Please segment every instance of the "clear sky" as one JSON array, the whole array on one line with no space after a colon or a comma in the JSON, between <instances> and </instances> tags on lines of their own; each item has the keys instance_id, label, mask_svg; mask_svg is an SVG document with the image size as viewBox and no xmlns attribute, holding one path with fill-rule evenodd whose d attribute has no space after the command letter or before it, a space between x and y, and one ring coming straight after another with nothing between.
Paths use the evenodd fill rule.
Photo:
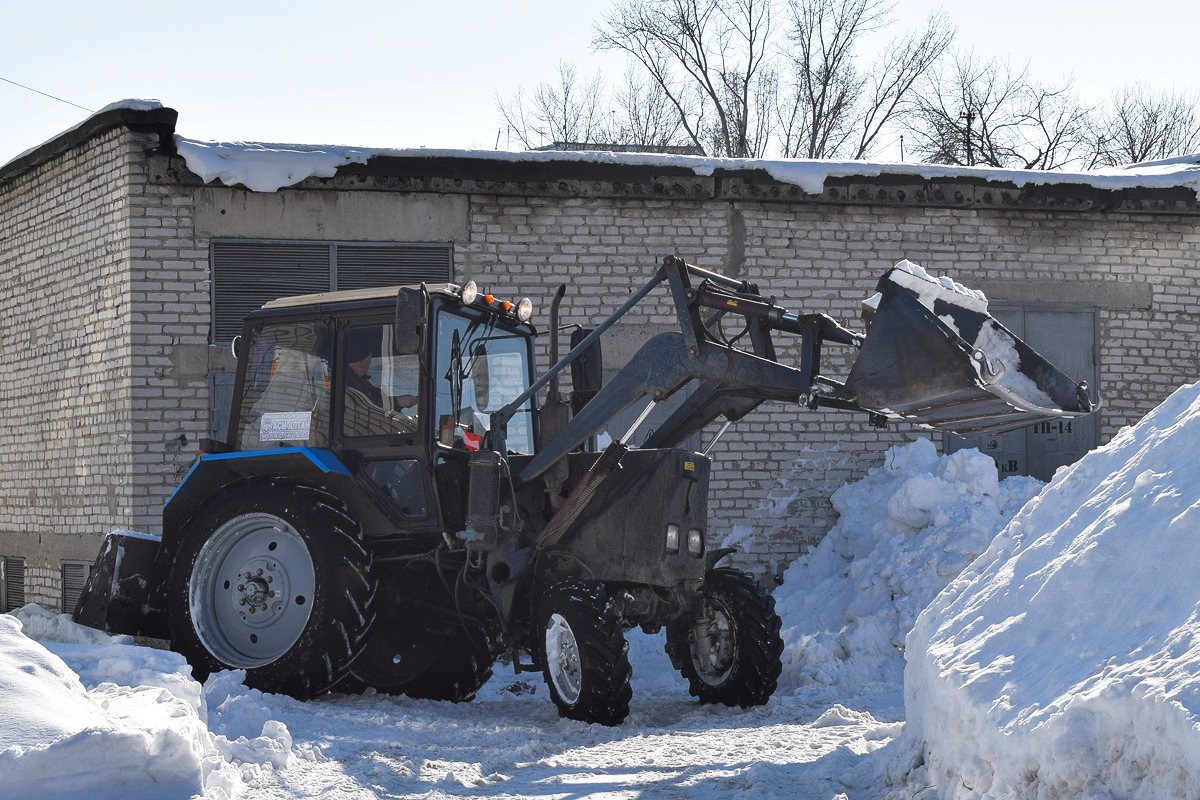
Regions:
<instances>
[{"instance_id":1,"label":"clear sky","mask_svg":"<svg viewBox=\"0 0 1200 800\"><path fill-rule=\"evenodd\" d=\"M389 147L490 148L506 145L494 99L552 78L558 60L575 61L586 75L602 69L615 80L625 68L621 57L591 52L592 28L609 6L608 0L488 0L362 2L275 2L211 0L202 3L69 0L57 3L0 0L0 76L93 110L125 98L154 98L179 111L178 133L191 138ZM1200 84L1197 55L1200 3L1189 0L1008 0L1002 3L935 0L896 0L896 33L942 7L959 29L958 42L984 56L1008 56L1015 62L1030 60L1033 73L1047 81L1072 73L1084 99L1097 102L1123 83L1139 80L1156 87L1195 90ZM89 112L0 81L0 164L81 121Z\"/></svg>"}]
</instances>

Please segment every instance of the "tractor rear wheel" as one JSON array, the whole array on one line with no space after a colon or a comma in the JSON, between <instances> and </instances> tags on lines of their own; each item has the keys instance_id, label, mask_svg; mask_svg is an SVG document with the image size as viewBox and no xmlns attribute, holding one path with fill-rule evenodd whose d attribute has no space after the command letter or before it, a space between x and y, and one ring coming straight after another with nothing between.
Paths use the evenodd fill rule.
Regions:
<instances>
[{"instance_id":1,"label":"tractor rear wheel","mask_svg":"<svg viewBox=\"0 0 1200 800\"><path fill-rule=\"evenodd\" d=\"M368 688L387 694L403 694L416 698L468 702L490 677L497 652L497 633L486 624L486 615L476 614L468 619L480 619L478 628L466 630L458 616L456 599L447 592L433 565L417 562L382 578L380 597L376 604L378 619L364 650L353 663L346 678L337 685L338 692L358 693ZM480 601L466 607L467 612L487 611Z\"/></svg>"},{"instance_id":2,"label":"tractor rear wheel","mask_svg":"<svg viewBox=\"0 0 1200 800\"><path fill-rule=\"evenodd\" d=\"M403 694L413 698L463 702L472 701L478 691L491 677L496 654L492 644L481 631L466 631L460 628L456 633L445 641L440 652L427 670L403 687Z\"/></svg>"},{"instance_id":3,"label":"tractor rear wheel","mask_svg":"<svg viewBox=\"0 0 1200 800\"><path fill-rule=\"evenodd\" d=\"M173 648L186 656L198 681L223 669L245 669L247 686L304 700L323 692L339 680L362 649L375 618L373 608L377 585L371 574L372 555L364 548L361 528L348 515L339 500L319 489L284 478L246 482L210 500L184 527L172 556L167 583L167 620L171 628Z\"/></svg>"},{"instance_id":4,"label":"tractor rear wheel","mask_svg":"<svg viewBox=\"0 0 1200 800\"><path fill-rule=\"evenodd\" d=\"M724 568L713 570L707 575L702 590L703 602L698 616L677 620L667 626L667 650L672 662L688 681L690 693L706 703L718 703L745 708L765 704L775 690L781 670L782 640L780 636L781 621L774 608L774 600L757 581L741 571Z\"/></svg>"},{"instance_id":5,"label":"tractor rear wheel","mask_svg":"<svg viewBox=\"0 0 1200 800\"><path fill-rule=\"evenodd\" d=\"M552 698L562 717L611 726L621 723L628 714L631 696L630 679L631 674L623 628L602 584L594 581L575 580L556 584L547 591L540 604L539 625L543 673Z\"/></svg>"}]
</instances>

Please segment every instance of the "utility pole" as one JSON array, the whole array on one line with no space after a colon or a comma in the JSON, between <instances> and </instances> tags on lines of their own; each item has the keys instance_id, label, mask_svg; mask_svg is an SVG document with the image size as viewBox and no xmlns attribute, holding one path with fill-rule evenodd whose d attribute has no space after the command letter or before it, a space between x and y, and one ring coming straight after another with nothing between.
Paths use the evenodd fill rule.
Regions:
<instances>
[{"instance_id":1,"label":"utility pole","mask_svg":"<svg viewBox=\"0 0 1200 800\"><path fill-rule=\"evenodd\" d=\"M965 119L966 123L966 148L967 162L968 166L973 166L973 160L972 127L975 116L973 110L969 108L965 111L960 113L959 119Z\"/></svg>"}]
</instances>

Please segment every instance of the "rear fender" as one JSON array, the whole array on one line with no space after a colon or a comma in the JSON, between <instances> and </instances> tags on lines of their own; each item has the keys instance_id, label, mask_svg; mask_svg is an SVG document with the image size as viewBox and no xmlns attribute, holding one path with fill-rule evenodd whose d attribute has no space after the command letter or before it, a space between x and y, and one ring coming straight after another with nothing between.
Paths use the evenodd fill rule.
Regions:
<instances>
[{"instance_id":1,"label":"rear fender","mask_svg":"<svg viewBox=\"0 0 1200 800\"><path fill-rule=\"evenodd\" d=\"M344 500L359 521L363 521L364 506L373 506L353 478L349 469L329 451L304 447L203 455L197 460L163 507L163 550L168 553L176 544L183 527L203 505L228 487L251 479L276 476L294 478L322 489Z\"/></svg>"}]
</instances>

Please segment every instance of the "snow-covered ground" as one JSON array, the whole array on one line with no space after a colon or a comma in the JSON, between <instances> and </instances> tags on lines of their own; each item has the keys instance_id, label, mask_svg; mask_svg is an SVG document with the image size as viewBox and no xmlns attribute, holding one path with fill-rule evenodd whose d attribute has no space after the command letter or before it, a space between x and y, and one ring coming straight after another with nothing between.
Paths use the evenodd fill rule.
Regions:
<instances>
[{"instance_id":1,"label":"snow-covered ground","mask_svg":"<svg viewBox=\"0 0 1200 800\"><path fill-rule=\"evenodd\" d=\"M332 695L307 704L246 689L237 672L220 673L200 687L177 655L98 635L33 606L0 618L0 692L6 711L0 730L0 796L7 798L408 798L684 798L1035 798L1200 797L1200 592L1196 510L1200 505L1200 386L1182 388L1144 421L1043 486L1030 478L998 482L991 460L971 450L942 458L924 439L893 450L867 477L834 493L841 520L819 547L789 568L775 594L787 643L779 690L766 707L744 710L696 705L663 654L661 638L630 632L635 693L628 722L613 729L558 719L538 676L516 675L504 664L474 702L457 705L399 698Z\"/></svg>"}]
</instances>

